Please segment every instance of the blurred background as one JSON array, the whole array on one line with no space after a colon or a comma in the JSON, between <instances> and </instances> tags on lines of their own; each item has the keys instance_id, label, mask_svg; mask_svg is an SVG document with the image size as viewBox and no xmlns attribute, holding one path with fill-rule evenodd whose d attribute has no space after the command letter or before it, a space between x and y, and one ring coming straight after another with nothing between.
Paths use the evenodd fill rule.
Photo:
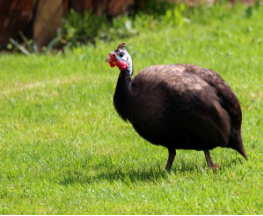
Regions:
<instances>
[{"instance_id":1,"label":"blurred background","mask_svg":"<svg viewBox=\"0 0 263 216\"><path fill-rule=\"evenodd\" d=\"M191 13L191 7L212 7L214 4L227 3L230 8L235 4L243 4L250 6L257 4L261 5L263 1L249 0L229 0L225 1L213 0L171 0L167 1L163 0L8 0L0 0L0 47L1 51L22 52L25 54L32 52L47 52L51 50L62 51L65 46L69 47L89 43L96 45L96 40L110 41L115 38L129 37L140 32L140 28L136 28L136 24L142 28L155 28L160 23L160 19L168 24L171 22L175 25L180 25L189 21L189 17ZM250 12L248 8L248 16Z\"/></svg>"}]
</instances>

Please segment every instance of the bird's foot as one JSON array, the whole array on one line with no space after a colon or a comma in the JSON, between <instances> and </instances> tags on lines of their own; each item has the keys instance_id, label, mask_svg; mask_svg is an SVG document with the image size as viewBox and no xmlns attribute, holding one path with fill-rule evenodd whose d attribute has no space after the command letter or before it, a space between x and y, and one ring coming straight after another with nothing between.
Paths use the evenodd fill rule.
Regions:
<instances>
[{"instance_id":1,"label":"bird's foot","mask_svg":"<svg viewBox=\"0 0 263 216\"><path fill-rule=\"evenodd\" d=\"M212 169L213 173L214 174L219 167L218 164L211 164L213 165L208 167L211 169Z\"/></svg>"},{"instance_id":2,"label":"bird's foot","mask_svg":"<svg viewBox=\"0 0 263 216\"><path fill-rule=\"evenodd\" d=\"M213 164L213 168L215 168L219 167L218 164Z\"/></svg>"}]
</instances>

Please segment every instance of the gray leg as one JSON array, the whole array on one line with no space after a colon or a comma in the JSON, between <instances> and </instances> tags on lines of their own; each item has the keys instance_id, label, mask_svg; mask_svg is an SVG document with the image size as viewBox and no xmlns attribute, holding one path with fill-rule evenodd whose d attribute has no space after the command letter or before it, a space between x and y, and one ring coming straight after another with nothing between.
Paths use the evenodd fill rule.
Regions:
<instances>
[{"instance_id":1,"label":"gray leg","mask_svg":"<svg viewBox=\"0 0 263 216\"><path fill-rule=\"evenodd\" d=\"M168 149L169 155L167 163L165 169L167 170L165 171L170 171L175 157L176 156L176 152L173 148L173 150Z\"/></svg>"},{"instance_id":2,"label":"gray leg","mask_svg":"<svg viewBox=\"0 0 263 216\"><path fill-rule=\"evenodd\" d=\"M207 162L208 167L213 170L213 174L215 170L216 169L214 168L219 166L217 164L213 164L213 163L211 159L210 154L208 150L204 150L205 157Z\"/></svg>"}]
</instances>

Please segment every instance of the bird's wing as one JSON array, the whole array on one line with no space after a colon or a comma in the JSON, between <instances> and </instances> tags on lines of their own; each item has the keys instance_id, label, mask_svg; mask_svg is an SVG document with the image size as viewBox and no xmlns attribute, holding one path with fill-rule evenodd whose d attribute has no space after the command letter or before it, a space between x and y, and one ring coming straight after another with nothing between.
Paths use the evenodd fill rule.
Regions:
<instances>
[{"instance_id":1,"label":"bird's wing","mask_svg":"<svg viewBox=\"0 0 263 216\"><path fill-rule=\"evenodd\" d=\"M180 65L180 66L185 68L183 72L188 73L194 74L200 77L201 78L211 86L213 86L216 90L218 95L222 101L222 105L226 110L229 114L232 122L232 126L235 128L240 129L242 120L242 113L240 104L236 96L230 87L222 78L219 74L212 70L203 68L193 65L189 65L185 64L187 65Z\"/></svg>"},{"instance_id":2,"label":"bird's wing","mask_svg":"<svg viewBox=\"0 0 263 216\"><path fill-rule=\"evenodd\" d=\"M183 72L182 74L178 73L172 73L162 81L167 93L168 93L166 104L168 104L168 115L174 116L176 120L181 122L182 127L199 137L211 146L226 146L228 143L231 127L231 121L228 112L222 106L222 100L218 96L217 90L194 73L187 73ZM173 109L177 116L173 115Z\"/></svg>"}]
</instances>

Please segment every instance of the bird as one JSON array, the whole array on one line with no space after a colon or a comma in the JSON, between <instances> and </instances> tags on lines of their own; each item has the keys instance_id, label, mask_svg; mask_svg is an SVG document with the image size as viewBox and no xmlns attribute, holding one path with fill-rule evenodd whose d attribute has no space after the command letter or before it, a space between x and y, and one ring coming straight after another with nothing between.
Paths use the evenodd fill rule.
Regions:
<instances>
[{"instance_id":1,"label":"bird","mask_svg":"<svg viewBox=\"0 0 263 216\"><path fill-rule=\"evenodd\" d=\"M122 41L113 52L110 52L105 61L109 63L111 67L117 66L120 71L113 99L114 106L117 112L122 119L131 123L138 134L150 143L163 146L168 149L168 158L165 169L170 172L176 154L176 150L190 150L203 151L205 156L208 168L213 169L213 174L218 165L213 163L210 155L210 151L217 147L234 149L248 161L246 153L242 140L241 128L242 120L242 112L240 104L236 96L230 87L217 72L191 64L172 64L156 65L150 66L140 71L132 79L133 69L133 62L129 53L126 48L126 43Z\"/></svg>"}]
</instances>

